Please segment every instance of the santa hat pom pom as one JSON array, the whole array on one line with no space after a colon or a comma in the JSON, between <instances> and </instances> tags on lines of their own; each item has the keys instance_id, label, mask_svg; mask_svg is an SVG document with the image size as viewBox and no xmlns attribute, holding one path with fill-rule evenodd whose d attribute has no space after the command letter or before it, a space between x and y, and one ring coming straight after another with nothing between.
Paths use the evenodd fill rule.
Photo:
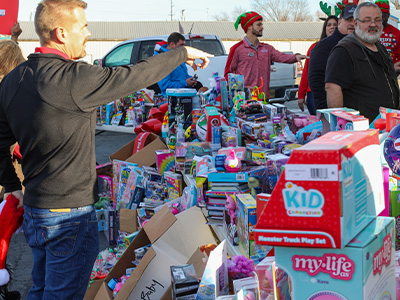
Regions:
<instances>
[{"instance_id":1,"label":"santa hat pom pom","mask_svg":"<svg viewBox=\"0 0 400 300\"><path fill-rule=\"evenodd\" d=\"M5 269L1 269L0 272L0 286L7 285L10 280L10 276L9 272Z\"/></svg>"}]
</instances>

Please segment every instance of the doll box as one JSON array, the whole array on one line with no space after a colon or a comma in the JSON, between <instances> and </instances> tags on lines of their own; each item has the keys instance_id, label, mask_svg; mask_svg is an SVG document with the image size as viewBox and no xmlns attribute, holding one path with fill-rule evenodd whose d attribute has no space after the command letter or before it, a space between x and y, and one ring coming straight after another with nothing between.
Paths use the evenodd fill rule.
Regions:
<instances>
[{"instance_id":1,"label":"doll box","mask_svg":"<svg viewBox=\"0 0 400 300\"><path fill-rule=\"evenodd\" d=\"M260 245L256 245L254 242L254 234L253 230L257 222L257 205L256 201L252 195L248 194L236 194L237 210L237 227L238 237L239 251L248 258L253 259L256 264L262 260L268 253L271 249L271 247Z\"/></svg>"},{"instance_id":2,"label":"doll box","mask_svg":"<svg viewBox=\"0 0 400 300\"><path fill-rule=\"evenodd\" d=\"M364 117L359 115L355 115L351 113L343 112L333 112L331 113L332 117L330 124L331 128L331 131L350 130L359 131L364 130L368 130L369 128L369 121L368 119Z\"/></svg>"},{"instance_id":3,"label":"doll box","mask_svg":"<svg viewBox=\"0 0 400 300\"><path fill-rule=\"evenodd\" d=\"M291 279L291 284L293 299L310 300L324 299L341 300L371 300L396 299L395 280L394 219L386 217L378 217L373 221L343 249L318 249L286 247L275 247L275 254L276 264L286 272Z\"/></svg>"},{"instance_id":4,"label":"doll box","mask_svg":"<svg viewBox=\"0 0 400 300\"><path fill-rule=\"evenodd\" d=\"M379 153L379 141L377 129L367 131L344 131L330 132L300 148L294 150L273 191L271 197L256 226L255 235L256 243L280 246L331 248L343 248L384 209L383 179Z\"/></svg>"}]
</instances>

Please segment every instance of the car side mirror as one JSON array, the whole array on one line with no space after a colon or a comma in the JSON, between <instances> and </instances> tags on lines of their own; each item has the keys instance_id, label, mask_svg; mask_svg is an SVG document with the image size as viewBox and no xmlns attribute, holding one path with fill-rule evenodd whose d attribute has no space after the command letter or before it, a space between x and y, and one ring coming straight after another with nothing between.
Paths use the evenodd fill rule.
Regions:
<instances>
[{"instance_id":1,"label":"car side mirror","mask_svg":"<svg viewBox=\"0 0 400 300\"><path fill-rule=\"evenodd\" d=\"M102 65L102 60L100 59L95 59L93 63L93 65L103 66Z\"/></svg>"}]
</instances>

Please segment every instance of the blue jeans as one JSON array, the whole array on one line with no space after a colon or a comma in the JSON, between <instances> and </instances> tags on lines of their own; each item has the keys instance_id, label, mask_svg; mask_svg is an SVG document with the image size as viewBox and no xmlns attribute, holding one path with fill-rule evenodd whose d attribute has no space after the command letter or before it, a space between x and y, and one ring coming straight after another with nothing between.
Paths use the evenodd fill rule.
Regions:
<instances>
[{"instance_id":1,"label":"blue jeans","mask_svg":"<svg viewBox=\"0 0 400 300\"><path fill-rule=\"evenodd\" d=\"M33 265L32 274L33 285L28 294L27 299L30 300L83 299L85 294L91 273L92 268L99 251L99 240L97 220L94 205L77 208L73 208L70 212L54 212L48 209L41 209L24 206L24 213L23 230L27 241L32 250L33 258Z\"/></svg>"},{"instance_id":2,"label":"blue jeans","mask_svg":"<svg viewBox=\"0 0 400 300\"><path fill-rule=\"evenodd\" d=\"M316 115L316 108L313 94L311 93L313 92L307 92L307 97L306 101L307 107L308 110L310 115Z\"/></svg>"}]
</instances>

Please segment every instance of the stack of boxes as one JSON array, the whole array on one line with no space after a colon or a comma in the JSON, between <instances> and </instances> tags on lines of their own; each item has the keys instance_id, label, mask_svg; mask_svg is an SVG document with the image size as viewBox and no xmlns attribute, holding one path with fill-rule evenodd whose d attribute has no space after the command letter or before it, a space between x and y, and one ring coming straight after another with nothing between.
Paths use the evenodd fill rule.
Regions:
<instances>
[{"instance_id":1,"label":"stack of boxes","mask_svg":"<svg viewBox=\"0 0 400 300\"><path fill-rule=\"evenodd\" d=\"M379 139L377 131L343 131L328 133L293 152L270 198L261 213L255 229L255 240L257 244L275 246L275 254L276 264L288 273L291 280L291 293L295 299L358 299L396 299L395 284L395 273L394 222L392 218L377 217L384 208L383 178L379 155Z\"/></svg>"}]
</instances>

